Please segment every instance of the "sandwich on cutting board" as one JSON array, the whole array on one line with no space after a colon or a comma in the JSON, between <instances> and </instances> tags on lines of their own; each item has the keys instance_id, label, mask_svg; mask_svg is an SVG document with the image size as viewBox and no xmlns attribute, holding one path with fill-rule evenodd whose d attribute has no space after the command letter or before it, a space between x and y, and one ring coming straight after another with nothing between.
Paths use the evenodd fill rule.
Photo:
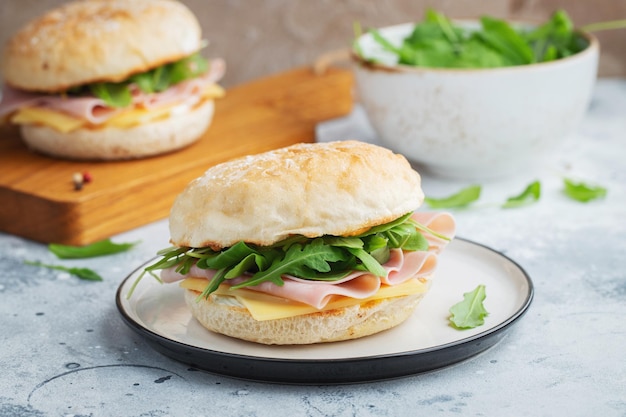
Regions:
<instances>
[{"instance_id":1,"label":"sandwich on cutting board","mask_svg":"<svg viewBox=\"0 0 626 417\"><path fill-rule=\"evenodd\" d=\"M10 38L4 48L2 58L3 90L0 105L0 120L19 125L22 137L27 146L36 151L61 158L84 160L117 160L147 157L180 149L198 140L210 125L214 111L214 99L223 96L224 91L217 83L224 74L225 64L221 59L208 60L199 55L206 42L202 40L200 24L190 10L181 3L171 0L87 0L69 2L29 23Z\"/></svg>"},{"instance_id":2,"label":"sandwich on cutting board","mask_svg":"<svg viewBox=\"0 0 626 417\"><path fill-rule=\"evenodd\" d=\"M393 328L410 317L431 286L439 255L455 234L455 221L449 213L417 212L423 200L420 177L404 157L381 147L357 141L342 141L329 143L300 144L216 165L191 182L175 200L169 218L171 247L159 252L160 259L146 268L137 281L148 273L165 283L179 282L192 315L211 332L263 344L307 344L355 339Z\"/></svg>"}]
</instances>

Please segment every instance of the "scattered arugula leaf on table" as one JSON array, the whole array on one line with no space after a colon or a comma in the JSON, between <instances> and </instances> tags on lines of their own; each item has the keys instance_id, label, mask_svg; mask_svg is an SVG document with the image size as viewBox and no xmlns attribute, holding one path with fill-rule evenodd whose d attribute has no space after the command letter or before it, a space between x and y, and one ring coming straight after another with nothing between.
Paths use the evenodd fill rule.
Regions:
<instances>
[{"instance_id":1,"label":"scattered arugula leaf on table","mask_svg":"<svg viewBox=\"0 0 626 417\"><path fill-rule=\"evenodd\" d=\"M464 299L450 308L449 311L451 315L449 318L451 326L459 330L475 328L484 324L484 317L488 315L488 313L483 304L486 297L486 290L485 285L480 284L472 291L464 294Z\"/></svg>"},{"instance_id":2,"label":"scattered arugula leaf on table","mask_svg":"<svg viewBox=\"0 0 626 417\"><path fill-rule=\"evenodd\" d=\"M109 255L129 250L140 242L126 243L115 243L108 239L103 240L89 245L81 246L75 246L52 243L48 245L48 250L61 259L78 259ZM96 272L88 268L70 267L59 265L46 264L39 261L31 261L25 260L24 263L28 265L37 266L67 272L83 280L96 281L103 281L102 277Z\"/></svg>"},{"instance_id":3,"label":"scattered arugula leaf on table","mask_svg":"<svg viewBox=\"0 0 626 417\"><path fill-rule=\"evenodd\" d=\"M125 243L114 243L109 239L105 239L85 246L75 246L52 243L48 245L48 250L61 259L71 259L86 258L109 255L126 251L136 246L139 242Z\"/></svg>"},{"instance_id":4,"label":"scattered arugula leaf on table","mask_svg":"<svg viewBox=\"0 0 626 417\"><path fill-rule=\"evenodd\" d=\"M601 186L586 184L582 182L575 182L569 178L564 178L564 193L569 197L580 202L588 202L595 199L604 198L607 193L607 189Z\"/></svg>"},{"instance_id":5,"label":"scattered arugula leaf on table","mask_svg":"<svg viewBox=\"0 0 626 417\"><path fill-rule=\"evenodd\" d=\"M67 267L61 265L57 265L45 264L41 262L37 261L24 261L25 264L35 266L43 267L56 270L67 272L83 280L94 281L102 281L103 279L99 274L92 270L87 268Z\"/></svg>"},{"instance_id":6,"label":"scattered arugula leaf on table","mask_svg":"<svg viewBox=\"0 0 626 417\"><path fill-rule=\"evenodd\" d=\"M465 188L454 194L444 198L437 198L425 197L424 202L428 204L432 208L438 209L445 208L456 208L465 207L479 199L481 192L481 185L472 185Z\"/></svg>"},{"instance_id":7,"label":"scattered arugula leaf on table","mask_svg":"<svg viewBox=\"0 0 626 417\"><path fill-rule=\"evenodd\" d=\"M535 203L540 199L541 191L541 185L539 181L534 181L526 187L524 191L519 195L508 198L506 202L502 206L502 208L516 208L529 205Z\"/></svg>"}]
</instances>

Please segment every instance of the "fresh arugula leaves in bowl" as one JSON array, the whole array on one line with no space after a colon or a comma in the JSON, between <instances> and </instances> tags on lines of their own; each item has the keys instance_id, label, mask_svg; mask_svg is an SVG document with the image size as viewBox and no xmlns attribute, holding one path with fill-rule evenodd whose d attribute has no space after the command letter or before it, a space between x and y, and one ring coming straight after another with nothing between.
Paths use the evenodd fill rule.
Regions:
<instances>
[{"instance_id":1,"label":"fresh arugula leaves in bowl","mask_svg":"<svg viewBox=\"0 0 626 417\"><path fill-rule=\"evenodd\" d=\"M516 25L505 20L483 15L478 21L468 24L462 25L453 21L441 13L429 9L426 13L423 21L416 24L411 32L397 45L389 40L376 29L370 31L374 40L386 51L396 55L395 64L433 68L494 68L548 62L571 56L587 48L590 42L584 35L574 29L574 25L565 11L561 10L555 12L547 22L535 27L527 25ZM366 56L363 50L358 50L361 60L378 62L377 58Z\"/></svg>"},{"instance_id":2,"label":"fresh arugula leaves in bowl","mask_svg":"<svg viewBox=\"0 0 626 417\"><path fill-rule=\"evenodd\" d=\"M577 29L564 11L557 11L543 23L538 25L511 22L487 16L474 20L454 20L432 10L420 21L374 29L358 36L353 45L353 57L357 95L382 145L404 155L418 166L422 172L455 179L487 180L528 174L555 159L550 157L576 128L585 115L595 83L599 53L599 43L593 35Z\"/></svg>"}]
</instances>

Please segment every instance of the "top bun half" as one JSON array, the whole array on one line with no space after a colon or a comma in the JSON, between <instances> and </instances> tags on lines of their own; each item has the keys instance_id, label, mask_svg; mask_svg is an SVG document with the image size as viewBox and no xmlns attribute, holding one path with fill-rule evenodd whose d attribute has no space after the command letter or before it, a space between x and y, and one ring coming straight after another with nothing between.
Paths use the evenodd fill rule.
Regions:
<instances>
[{"instance_id":1,"label":"top bun half","mask_svg":"<svg viewBox=\"0 0 626 417\"><path fill-rule=\"evenodd\" d=\"M420 177L404 157L381 147L357 141L342 141L327 143L299 144L261 154L241 158L214 166L189 184L174 202L169 218L171 243L177 246L223 248L229 247L240 241L267 246L293 235L303 235L310 238L326 235L345 236L357 235L374 226L386 223L415 210L421 205L424 197Z\"/></svg>"},{"instance_id":2,"label":"top bun half","mask_svg":"<svg viewBox=\"0 0 626 417\"><path fill-rule=\"evenodd\" d=\"M201 28L193 13L182 4L173 0L85 0L71 2L49 12L28 24L11 38L5 46L2 59L2 71L6 83L16 88L30 91L59 92L78 85L100 81L119 82L130 76L182 58L199 50L202 45Z\"/></svg>"}]
</instances>

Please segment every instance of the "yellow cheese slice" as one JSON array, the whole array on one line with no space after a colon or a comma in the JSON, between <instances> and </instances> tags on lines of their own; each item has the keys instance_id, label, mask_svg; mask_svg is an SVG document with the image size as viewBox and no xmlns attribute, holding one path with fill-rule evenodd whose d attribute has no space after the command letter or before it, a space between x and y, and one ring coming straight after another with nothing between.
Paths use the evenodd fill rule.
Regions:
<instances>
[{"instance_id":1,"label":"yellow cheese slice","mask_svg":"<svg viewBox=\"0 0 626 417\"><path fill-rule=\"evenodd\" d=\"M150 110L140 108L136 108L122 112L112 117L105 123L100 126L105 127L127 128L169 116L170 112L174 105L170 105Z\"/></svg>"},{"instance_id":2,"label":"yellow cheese slice","mask_svg":"<svg viewBox=\"0 0 626 417\"><path fill-rule=\"evenodd\" d=\"M321 310L309 305L243 288L234 290L225 285L221 285L214 293L218 295L234 297L237 301L249 310L253 318L259 321L278 319L291 317L340 308L361 304L376 300L420 293L424 293L428 290L430 281L424 280L424 283L415 277L401 284L394 286L383 285L375 295L364 299L357 299L341 296L336 296ZM202 278L187 278L179 284L183 288L201 292L206 288L208 281Z\"/></svg>"},{"instance_id":3,"label":"yellow cheese slice","mask_svg":"<svg viewBox=\"0 0 626 417\"><path fill-rule=\"evenodd\" d=\"M33 107L27 107L17 110L10 119L11 122L17 124L35 124L47 126L63 133L66 133L84 127L104 128L108 127L127 128L140 124L168 117L172 109L181 103L176 103L171 105L149 110L141 108L133 108L115 115L106 122L100 125L96 126L91 125L85 120L74 117L62 112L53 110ZM226 91L220 86L215 83L206 87L201 94L201 99L204 100L223 97Z\"/></svg>"},{"instance_id":4,"label":"yellow cheese slice","mask_svg":"<svg viewBox=\"0 0 626 417\"><path fill-rule=\"evenodd\" d=\"M204 98L221 98L225 96L225 92L224 88L217 84L211 84L206 87L202 93L201 97Z\"/></svg>"},{"instance_id":5,"label":"yellow cheese slice","mask_svg":"<svg viewBox=\"0 0 626 417\"><path fill-rule=\"evenodd\" d=\"M66 133L79 128L87 124L88 123L84 120L70 116L62 112L48 109L31 107L26 107L18 110L10 119L13 124L39 124L48 126L63 133Z\"/></svg>"},{"instance_id":6,"label":"yellow cheese slice","mask_svg":"<svg viewBox=\"0 0 626 417\"><path fill-rule=\"evenodd\" d=\"M179 103L174 103L174 104L153 109L136 108L130 109L110 118L106 123L101 126L105 127L128 128L134 126L168 117L173 108L181 104ZM224 89L215 83L206 87L201 94L201 98L200 102L211 99L223 97L225 93Z\"/></svg>"}]
</instances>

